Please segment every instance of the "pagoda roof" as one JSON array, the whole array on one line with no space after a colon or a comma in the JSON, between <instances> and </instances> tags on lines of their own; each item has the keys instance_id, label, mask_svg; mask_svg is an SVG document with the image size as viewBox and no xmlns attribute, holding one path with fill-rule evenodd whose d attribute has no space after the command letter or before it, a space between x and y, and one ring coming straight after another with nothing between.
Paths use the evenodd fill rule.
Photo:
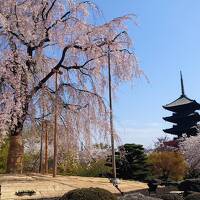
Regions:
<instances>
[{"instance_id":1,"label":"pagoda roof","mask_svg":"<svg viewBox=\"0 0 200 200\"><path fill-rule=\"evenodd\" d=\"M168 109L166 110L174 111L178 109L183 108L183 106L186 107L188 106L195 109L196 111L196 109L200 109L200 104L199 104L194 100L191 99L184 95L181 95L179 98L172 102L163 106L163 108Z\"/></svg>"},{"instance_id":2,"label":"pagoda roof","mask_svg":"<svg viewBox=\"0 0 200 200\"><path fill-rule=\"evenodd\" d=\"M195 113L192 113L184 115L180 115L174 114L171 116L167 117L163 117L164 120L169 122L173 122L176 123L181 121L192 120L197 122L200 121L200 116L198 112L193 112Z\"/></svg>"},{"instance_id":3,"label":"pagoda roof","mask_svg":"<svg viewBox=\"0 0 200 200\"><path fill-rule=\"evenodd\" d=\"M200 109L200 103L199 105L196 101L189 98L185 95L184 85L183 80L182 74L180 71L181 85L181 96L179 98L172 102L163 106L163 108L164 108L170 111L180 111L184 109L184 110L188 108L190 110L194 110L192 111Z\"/></svg>"},{"instance_id":4,"label":"pagoda roof","mask_svg":"<svg viewBox=\"0 0 200 200\"><path fill-rule=\"evenodd\" d=\"M193 126L189 128L186 127L174 126L171 128L162 130L166 133L167 133L175 135L182 135L184 133L189 133L193 134L198 132L198 128L197 126Z\"/></svg>"}]
</instances>

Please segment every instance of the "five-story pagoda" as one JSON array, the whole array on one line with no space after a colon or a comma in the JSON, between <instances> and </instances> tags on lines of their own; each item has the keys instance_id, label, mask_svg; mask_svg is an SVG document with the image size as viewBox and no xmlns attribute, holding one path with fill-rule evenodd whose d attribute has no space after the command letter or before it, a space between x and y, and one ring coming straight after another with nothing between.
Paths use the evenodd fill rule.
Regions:
<instances>
[{"instance_id":1,"label":"five-story pagoda","mask_svg":"<svg viewBox=\"0 0 200 200\"><path fill-rule=\"evenodd\" d=\"M200 109L200 104L199 104L194 100L189 99L185 94L184 90L184 86L183 81L182 74L180 71L181 79L181 89L182 93L180 97L174 101L162 107L165 109L173 112L172 116L163 118L164 120L169 122L174 123L173 127L168 129L164 129L163 131L170 134L175 135L179 138L184 134L185 134L189 137L190 136L196 136L199 131L197 123L200 121L200 116L198 112L195 111Z\"/></svg>"}]
</instances>

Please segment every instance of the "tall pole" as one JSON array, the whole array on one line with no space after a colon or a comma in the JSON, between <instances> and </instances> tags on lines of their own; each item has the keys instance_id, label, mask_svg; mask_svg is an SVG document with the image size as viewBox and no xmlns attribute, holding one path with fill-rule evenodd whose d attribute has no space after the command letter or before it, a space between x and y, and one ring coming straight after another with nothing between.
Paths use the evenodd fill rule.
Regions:
<instances>
[{"instance_id":1,"label":"tall pole","mask_svg":"<svg viewBox=\"0 0 200 200\"><path fill-rule=\"evenodd\" d=\"M42 124L41 125L42 129L41 133L40 146L40 162L39 169L39 173L43 173L43 142L44 128L44 116L45 112L44 107L44 99L43 98L41 99L42 105Z\"/></svg>"},{"instance_id":2,"label":"tall pole","mask_svg":"<svg viewBox=\"0 0 200 200\"><path fill-rule=\"evenodd\" d=\"M48 174L48 132L47 121L45 121L45 173Z\"/></svg>"},{"instance_id":3,"label":"tall pole","mask_svg":"<svg viewBox=\"0 0 200 200\"><path fill-rule=\"evenodd\" d=\"M40 160L39 169L39 173L42 173L43 171L43 165L42 167L43 163L43 133L44 129L43 124L43 120L42 123L42 129L40 137Z\"/></svg>"},{"instance_id":4,"label":"tall pole","mask_svg":"<svg viewBox=\"0 0 200 200\"><path fill-rule=\"evenodd\" d=\"M110 64L111 66L110 57L110 47L108 44L108 68L109 84L109 98L110 114L110 124L111 140L112 156L112 164L113 178L116 179L116 169L115 154L114 139L113 122L113 118L112 101L112 89L111 80L112 82L111 77L111 68Z\"/></svg>"},{"instance_id":5,"label":"tall pole","mask_svg":"<svg viewBox=\"0 0 200 200\"><path fill-rule=\"evenodd\" d=\"M53 170L53 177L56 177L57 173L57 98L58 82L58 72L56 69L55 76L55 95L54 110L54 155Z\"/></svg>"}]
</instances>

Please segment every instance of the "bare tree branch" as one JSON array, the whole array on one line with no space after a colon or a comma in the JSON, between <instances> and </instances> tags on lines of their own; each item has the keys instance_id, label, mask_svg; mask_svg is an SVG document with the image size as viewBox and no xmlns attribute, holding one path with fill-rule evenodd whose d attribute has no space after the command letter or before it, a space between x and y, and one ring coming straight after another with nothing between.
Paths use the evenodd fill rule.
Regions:
<instances>
[{"instance_id":1,"label":"bare tree branch","mask_svg":"<svg viewBox=\"0 0 200 200\"><path fill-rule=\"evenodd\" d=\"M45 19L47 19L50 12L53 8L57 0L54 0L51 5L47 11L45 15Z\"/></svg>"}]
</instances>

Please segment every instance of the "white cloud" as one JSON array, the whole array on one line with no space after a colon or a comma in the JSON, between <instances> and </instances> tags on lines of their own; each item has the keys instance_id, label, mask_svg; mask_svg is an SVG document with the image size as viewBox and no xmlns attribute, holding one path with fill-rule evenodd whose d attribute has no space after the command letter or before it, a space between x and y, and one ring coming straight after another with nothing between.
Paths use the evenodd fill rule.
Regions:
<instances>
[{"instance_id":1,"label":"white cloud","mask_svg":"<svg viewBox=\"0 0 200 200\"><path fill-rule=\"evenodd\" d=\"M159 137L163 136L164 134L162 130L162 124L157 122L148 122L141 124L142 123L137 123L131 120L125 120L127 121L122 121L124 122L116 127L116 128L120 137L122 141L122 143L135 143L144 145L146 147L152 147L154 142Z\"/></svg>"}]
</instances>

